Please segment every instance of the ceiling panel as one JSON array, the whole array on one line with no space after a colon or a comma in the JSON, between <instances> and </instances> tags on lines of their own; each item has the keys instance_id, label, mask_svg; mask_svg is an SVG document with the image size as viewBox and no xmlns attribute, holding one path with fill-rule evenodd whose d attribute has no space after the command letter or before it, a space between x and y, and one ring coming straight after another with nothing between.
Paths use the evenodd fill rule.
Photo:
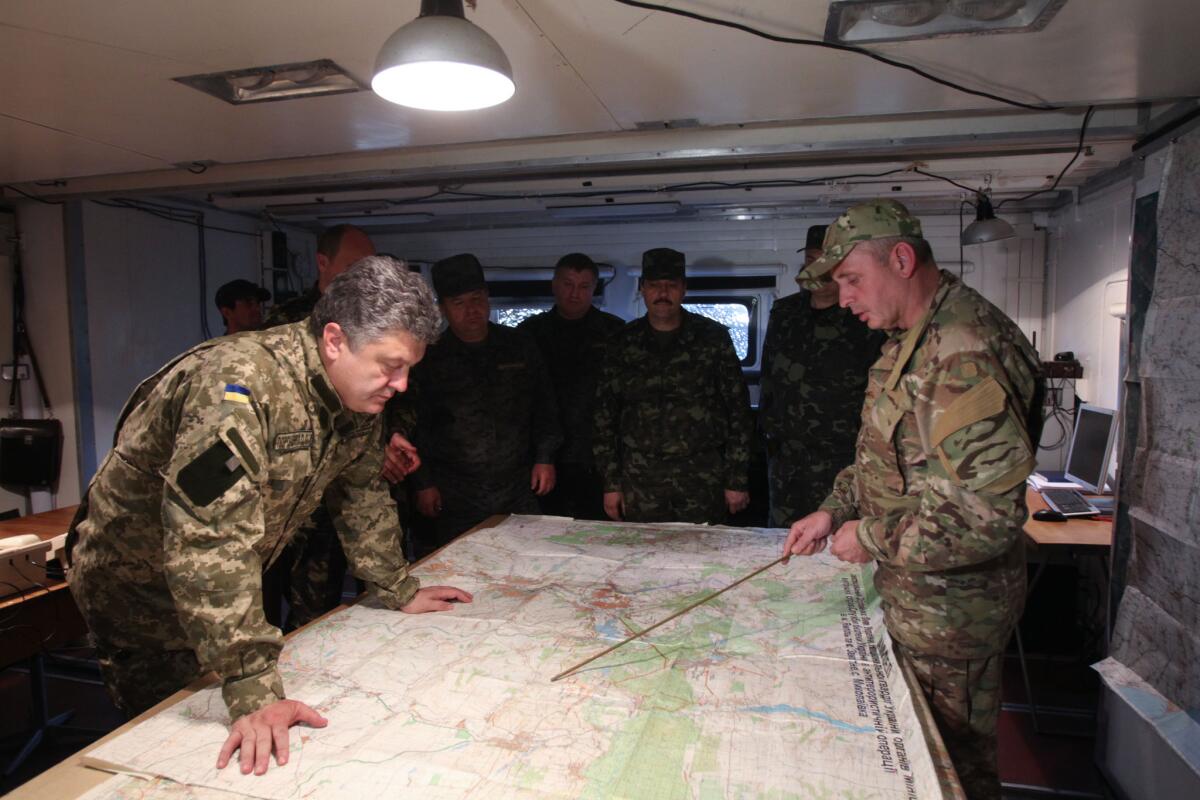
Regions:
<instances>
[{"instance_id":1,"label":"ceiling panel","mask_svg":"<svg viewBox=\"0 0 1200 800\"><path fill-rule=\"evenodd\" d=\"M76 136L0 115L0 182L22 183L45 180L48 176L135 172L161 168L161 163L156 159L101 143L89 141Z\"/></svg>"},{"instance_id":2,"label":"ceiling panel","mask_svg":"<svg viewBox=\"0 0 1200 800\"><path fill-rule=\"evenodd\" d=\"M603 0L519 0L575 64L624 126L655 119L697 118L702 124L957 109L997 108L993 102L960 93L858 55L765 40L741 32L659 12L653 13ZM1069 0L1046 29L1037 33L954 37L873 46L879 52L970 86L1028 102L1080 103L1194 95L1200 92L1200 75L1186 54L1200 31L1200 4L1187 0ZM672 5L792 37L821 38L828 4L787 0L760 0L756 2L677 2Z\"/></svg>"},{"instance_id":3,"label":"ceiling panel","mask_svg":"<svg viewBox=\"0 0 1200 800\"><path fill-rule=\"evenodd\" d=\"M0 111L90 138L145 152L166 164L204 160L232 163L343 152L615 129L613 119L525 15L513 8L486 27L504 41L517 75L538 76L521 84L515 97L499 109L446 114L405 109L383 101L370 92L234 107L173 82L173 76L329 56L368 83L376 49L399 23L377 24L378 18L395 19L397 4L365 3L350 27L323 6L308 4L322 13L308 16L284 3L205 4L125 3L100 10L92 3L43 3L34 8L6 6L0 12L0 67L9 78ZM46 168L41 177L62 177ZM388 13L368 14L372 5ZM133 5L149 13L134 16ZM125 26L113 24L124 13ZM98 174L100 169L72 174ZM332 34L322 43L321 31Z\"/></svg>"},{"instance_id":4,"label":"ceiling panel","mask_svg":"<svg viewBox=\"0 0 1200 800\"><path fill-rule=\"evenodd\" d=\"M178 75L329 57L366 81L382 40L417 13L418 0L360 0L343 4L312 0L208 0L198 3L139 0L45 0L0 5L0 66L6 79L0 114L59 132L46 147L13 144L0 153L0 180L11 182L162 168L199 159L239 165L302 157L588 134L615 135L649 121L696 119L701 126L999 108L996 104L956 92L859 56L766 41L735 31L602 0L483 0L467 15L501 42L513 63L518 87L515 99L494 109L448 114L400 109L367 93L234 107L170 81ZM877 46L882 52L976 87L1029 100L1041 98L1072 104L1200 95L1200 74L1191 55L1200 32L1200 4L1192 0L1069 0L1046 30L1032 34L961 37ZM790 35L820 37L828 5L815 0L673 0L673 5Z\"/></svg>"}]
</instances>

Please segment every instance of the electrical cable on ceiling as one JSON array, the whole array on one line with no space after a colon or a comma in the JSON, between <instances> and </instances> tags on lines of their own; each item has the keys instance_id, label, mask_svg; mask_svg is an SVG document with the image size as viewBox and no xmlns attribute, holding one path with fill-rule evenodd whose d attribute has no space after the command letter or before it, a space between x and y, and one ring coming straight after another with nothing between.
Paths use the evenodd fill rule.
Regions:
<instances>
[{"instance_id":1,"label":"electrical cable on ceiling","mask_svg":"<svg viewBox=\"0 0 1200 800\"><path fill-rule=\"evenodd\" d=\"M27 192L14 185L8 184L1 184L0 188L11 190L24 197L48 205L56 205L60 206L64 204L62 201L52 201Z\"/></svg>"},{"instance_id":2,"label":"electrical cable on ceiling","mask_svg":"<svg viewBox=\"0 0 1200 800\"><path fill-rule=\"evenodd\" d=\"M981 90L973 89L932 74L918 67L888 57L862 47L813 39L798 38L772 34L745 24L708 16L702 14L639 0L614 0L620 4L645 10L656 11L679 16L701 22L734 29L775 42L824 48L861 55L892 67L908 71L928 80L954 90L1024 109L1041 111L1060 110L1062 106L1047 104L1033 104L1008 98Z\"/></svg>"},{"instance_id":3,"label":"electrical cable on ceiling","mask_svg":"<svg viewBox=\"0 0 1200 800\"><path fill-rule=\"evenodd\" d=\"M1091 118L1095 110L1095 106L1088 106L1080 128L1077 147L1072 157L1057 175L1050 187L1038 190L1016 198L1009 198L999 201L996 205L997 209L1009 202L1022 202L1038 195L1055 191L1060 182L1070 168L1078 159L1083 152L1086 132Z\"/></svg>"},{"instance_id":4,"label":"electrical cable on ceiling","mask_svg":"<svg viewBox=\"0 0 1200 800\"><path fill-rule=\"evenodd\" d=\"M392 206L396 207L431 202L450 202L459 198L486 200L579 199L700 191L719 189L795 188L858 178L876 178L913 172L912 167L902 167L874 173L853 173L820 177L811 179L773 179L754 181L728 182L710 181L671 184L647 188L623 189L596 189L584 191L523 193L492 193L464 191L448 187L441 187L438 191L418 197L387 201ZM931 177L946 179L931 173L924 173Z\"/></svg>"},{"instance_id":5,"label":"electrical cable on ceiling","mask_svg":"<svg viewBox=\"0 0 1200 800\"><path fill-rule=\"evenodd\" d=\"M158 206L162 211L150 206L156 205L143 201L135 201L118 198L113 201L90 200L95 204L111 208L118 208L142 212L169 221L191 225L197 225L196 220L177 216L167 213L168 209L177 213L192 214L197 212L184 211L166 206ZM257 239L261 238L259 233L245 231L209 225L205 225L205 230L240 235Z\"/></svg>"}]
</instances>

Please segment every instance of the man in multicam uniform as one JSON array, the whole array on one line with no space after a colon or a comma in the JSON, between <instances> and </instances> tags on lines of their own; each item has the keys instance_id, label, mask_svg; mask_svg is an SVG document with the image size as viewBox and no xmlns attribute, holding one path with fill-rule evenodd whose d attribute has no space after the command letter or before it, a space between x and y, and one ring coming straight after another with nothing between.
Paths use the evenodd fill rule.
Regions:
<instances>
[{"instance_id":1,"label":"man in multicam uniform","mask_svg":"<svg viewBox=\"0 0 1200 800\"><path fill-rule=\"evenodd\" d=\"M886 338L882 332L870 330L849 311L838 306L838 287L828 275L797 293L774 302L763 345L759 419L768 457L770 527L787 527L801 517L817 509L828 493L839 470L852 462L868 372ZM819 258L827 226L817 225L808 228L804 266Z\"/></svg>"},{"instance_id":2,"label":"man in multicam uniform","mask_svg":"<svg viewBox=\"0 0 1200 800\"><path fill-rule=\"evenodd\" d=\"M686 286L684 254L668 248L656 248L643 253L641 292L648 312L612 335L597 388L593 453L604 484L604 511L615 520L720 523L748 505L748 472L753 424L746 385L728 330L721 324L681 308Z\"/></svg>"},{"instance_id":3,"label":"man in multicam uniform","mask_svg":"<svg viewBox=\"0 0 1200 800\"><path fill-rule=\"evenodd\" d=\"M288 631L307 624L341 604L348 561L339 540L328 508L323 503L301 527L286 549L274 562L264 581L264 597L268 621ZM316 256L318 279L309 290L271 308L262 327L269 328L306 319L330 283L359 260L376 252L374 245L365 232L352 225L343 224L326 229L318 239ZM408 404L397 400L389 405L387 432L400 431L400 436L394 440L389 434L383 475L392 483L400 481L417 463L415 450L404 437L412 432L410 412L404 420L397 419ZM287 598L287 617L283 618L280 598Z\"/></svg>"},{"instance_id":4,"label":"man in multicam uniform","mask_svg":"<svg viewBox=\"0 0 1200 800\"><path fill-rule=\"evenodd\" d=\"M272 749L280 765L288 759L288 727L299 722L320 726L326 722L302 701L286 700L276 664L282 645L282 634L265 620L261 594L262 570L284 547L324 496L356 573L384 605L410 613L451 609L451 601L470 602L470 595L452 587L419 588L400 553L395 508L379 476L382 464L380 412L389 396L405 389L409 371L437 335L439 318L427 286L394 259L369 258L333 282L308 321L210 341L179 356L135 389L118 422L115 444L89 486L69 533L70 588L93 638L106 684L120 710L133 716L211 670L218 674L233 728L217 760L220 769L239 748L242 772L265 773Z\"/></svg>"},{"instance_id":5,"label":"man in multicam uniform","mask_svg":"<svg viewBox=\"0 0 1200 800\"><path fill-rule=\"evenodd\" d=\"M999 798L996 739L1002 652L1023 607L1026 579L1022 528L1026 517L1025 480L1034 466L1035 444L1039 440L1041 388L1038 356L1019 329L1001 311L949 273L938 270L917 219L898 201L880 200L854 206L836 220L824 240L824 255L804 270L803 278L813 280L831 272L840 289L840 301L873 329L889 331L889 338L870 375L854 463L843 470L821 508L792 525L784 552L803 556L820 550L830 541L833 555L850 562L876 561L875 581L897 654L912 663L969 798Z\"/></svg>"}]
</instances>

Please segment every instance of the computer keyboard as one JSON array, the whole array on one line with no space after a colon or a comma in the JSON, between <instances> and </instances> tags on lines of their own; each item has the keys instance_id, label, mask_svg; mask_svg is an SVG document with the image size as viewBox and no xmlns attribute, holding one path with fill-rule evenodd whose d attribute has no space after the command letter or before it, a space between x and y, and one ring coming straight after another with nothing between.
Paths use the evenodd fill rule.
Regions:
<instances>
[{"instance_id":1,"label":"computer keyboard","mask_svg":"<svg viewBox=\"0 0 1200 800\"><path fill-rule=\"evenodd\" d=\"M1077 491L1066 489L1043 489L1041 492L1042 496L1052 508L1066 515L1089 514L1096 513L1094 507L1089 503Z\"/></svg>"}]
</instances>

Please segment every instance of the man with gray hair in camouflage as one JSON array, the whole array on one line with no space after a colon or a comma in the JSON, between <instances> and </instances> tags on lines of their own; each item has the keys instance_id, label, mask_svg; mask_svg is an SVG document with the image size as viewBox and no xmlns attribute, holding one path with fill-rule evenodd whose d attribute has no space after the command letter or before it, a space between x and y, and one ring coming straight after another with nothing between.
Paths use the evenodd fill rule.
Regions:
<instances>
[{"instance_id":1,"label":"man with gray hair in camouflage","mask_svg":"<svg viewBox=\"0 0 1200 800\"><path fill-rule=\"evenodd\" d=\"M272 751L280 765L288 761L288 729L299 722L322 727L326 721L303 701L287 699L276 667L283 636L264 619L261 574L325 496L354 572L384 606L410 613L452 609L453 602L471 602L470 594L451 587L419 587L402 556L395 506L381 480L381 411L391 395L406 390L409 372L438 334L440 318L427 285L395 259L369 256L333 281L307 320L267 330L209 341L178 356L135 390L118 420L115 444L91 482L69 533L70 588L92 635L106 684L119 708L132 717L209 671L217 672L232 730L216 761L222 769L239 748L241 772L265 773Z\"/></svg>"},{"instance_id":2,"label":"man with gray hair in camouflage","mask_svg":"<svg viewBox=\"0 0 1200 800\"><path fill-rule=\"evenodd\" d=\"M999 798L996 738L1003 650L1023 608L1026 580L1023 540L1025 480L1032 470L1041 427L1039 357L1017 326L996 307L935 264L918 220L898 201L879 200L856 205L838 218L825 237L825 254L806 268L801 276L812 281L828 273L838 284L841 302L872 329L887 331L890 337L870 372L854 462L841 471L821 508L794 523L783 551L797 556L820 552L829 541L831 553L846 562L876 562L875 580L897 656L908 660L913 666L969 798Z\"/></svg>"}]
</instances>

